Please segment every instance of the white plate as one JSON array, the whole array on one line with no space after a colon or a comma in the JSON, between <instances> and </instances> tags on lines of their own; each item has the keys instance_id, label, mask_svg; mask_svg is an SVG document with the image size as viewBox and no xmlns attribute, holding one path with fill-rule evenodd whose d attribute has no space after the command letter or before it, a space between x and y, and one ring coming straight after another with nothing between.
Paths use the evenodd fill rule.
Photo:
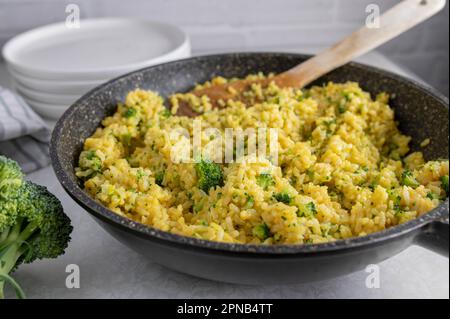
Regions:
<instances>
[{"instance_id":1,"label":"white plate","mask_svg":"<svg viewBox=\"0 0 450 319\"><path fill-rule=\"evenodd\" d=\"M81 20L79 28L69 28L63 23L52 24L29 31L15 37L6 43L3 49L3 55L10 68L27 76L50 80L101 80L108 79L133 70L156 64L190 56L190 43L186 34L179 28L168 24L150 21L121 18L105 18L103 19Z\"/></svg>"},{"instance_id":2,"label":"white plate","mask_svg":"<svg viewBox=\"0 0 450 319\"><path fill-rule=\"evenodd\" d=\"M64 106L50 105L43 103L24 97L25 102L37 113L42 116L48 119L54 120L58 120L68 108Z\"/></svg>"},{"instance_id":3,"label":"white plate","mask_svg":"<svg viewBox=\"0 0 450 319\"><path fill-rule=\"evenodd\" d=\"M38 91L25 87L16 81L13 85L17 92L22 96L35 101L47 104L61 105L65 105L69 106L82 96L82 94L74 95L69 95L55 94Z\"/></svg>"},{"instance_id":4,"label":"white plate","mask_svg":"<svg viewBox=\"0 0 450 319\"><path fill-rule=\"evenodd\" d=\"M67 94L72 95L77 94L81 95L87 92L93 88L107 81L108 79L103 80L91 81L71 81L49 80L43 80L29 77L21 74L9 68L8 71L12 76L14 81L24 86L34 90L39 91L58 94Z\"/></svg>"}]
</instances>

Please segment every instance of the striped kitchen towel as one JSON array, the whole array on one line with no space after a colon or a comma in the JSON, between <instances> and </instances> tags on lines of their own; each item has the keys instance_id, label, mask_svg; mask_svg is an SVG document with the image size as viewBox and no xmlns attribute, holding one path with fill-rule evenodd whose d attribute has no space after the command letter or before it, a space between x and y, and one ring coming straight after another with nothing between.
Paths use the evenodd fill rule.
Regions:
<instances>
[{"instance_id":1,"label":"striped kitchen towel","mask_svg":"<svg viewBox=\"0 0 450 319\"><path fill-rule=\"evenodd\" d=\"M4 155L17 161L20 165L25 173L31 172L47 166L50 164L48 149L48 143L50 139L50 131L45 123L26 103L20 96L7 89L0 87L0 155Z\"/></svg>"}]
</instances>

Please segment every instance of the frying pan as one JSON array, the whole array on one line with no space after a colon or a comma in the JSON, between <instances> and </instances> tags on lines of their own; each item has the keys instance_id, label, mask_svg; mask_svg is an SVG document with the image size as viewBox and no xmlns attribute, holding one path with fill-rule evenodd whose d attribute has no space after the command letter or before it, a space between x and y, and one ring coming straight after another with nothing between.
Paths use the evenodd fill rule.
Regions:
<instances>
[{"instance_id":1,"label":"frying pan","mask_svg":"<svg viewBox=\"0 0 450 319\"><path fill-rule=\"evenodd\" d=\"M53 167L58 179L68 194L113 236L127 246L154 261L177 271L213 280L244 284L271 284L298 283L329 279L363 269L370 264L375 264L395 255L413 244L421 245L447 256L449 252L449 205L448 198L435 209L409 222L366 236L319 244L295 245L252 245L221 243L177 235L144 225L115 214L90 197L82 188L74 173L85 139L92 134L104 118L114 113L118 102L123 101L128 91L138 88L158 91L163 96L192 89L194 84L208 80L215 76L239 77L258 72L282 72L309 58L308 55L282 53L233 53L196 57L154 66L133 72L112 80L94 89L75 102L58 121L53 132L50 149ZM411 149L423 151L426 159L448 158L449 148L449 116L448 99L431 88L383 70L356 63L350 63L318 79L313 85L321 85L329 81L338 82L355 81L374 96L381 91L390 93L393 97L390 103L394 110L402 132L412 137ZM418 144L426 138L430 138L431 143L422 150Z\"/></svg>"}]
</instances>

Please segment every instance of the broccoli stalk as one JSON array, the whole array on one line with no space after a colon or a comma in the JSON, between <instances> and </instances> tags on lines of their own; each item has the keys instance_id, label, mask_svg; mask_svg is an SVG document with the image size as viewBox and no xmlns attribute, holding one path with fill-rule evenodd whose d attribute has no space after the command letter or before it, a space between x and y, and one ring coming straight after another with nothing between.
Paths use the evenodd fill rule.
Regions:
<instances>
[{"instance_id":1,"label":"broccoli stalk","mask_svg":"<svg viewBox=\"0 0 450 319\"><path fill-rule=\"evenodd\" d=\"M17 267L20 258L27 254L29 247L27 241L32 234L34 229L36 228L36 225L32 224L27 225L23 231L21 230L24 223L24 219L18 219L12 228L3 230L1 234L0 245L0 299L4 299L4 287L5 283L10 284L16 292L17 297L22 299L25 298L25 294L20 286L9 274L11 272Z\"/></svg>"},{"instance_id":2,"label":"broccoli stalk","mask_svg":"<svg viewBox=\"0 0 450 319\"><path fill-rule=\"evenodd\" d=\"M54 258L64 253L69 241L72 228L70 220L64 213L63 208L59 200L44 187L25 181L17 181L17 176L23 176L17 164L0 156L0 173L2 189L0 196L0 299L4 298L4 287L7 282L15 289L18 298L26 297L19 284L9 275L23 263L30 263L37 259Z\"/></svg>"}]
</instances>

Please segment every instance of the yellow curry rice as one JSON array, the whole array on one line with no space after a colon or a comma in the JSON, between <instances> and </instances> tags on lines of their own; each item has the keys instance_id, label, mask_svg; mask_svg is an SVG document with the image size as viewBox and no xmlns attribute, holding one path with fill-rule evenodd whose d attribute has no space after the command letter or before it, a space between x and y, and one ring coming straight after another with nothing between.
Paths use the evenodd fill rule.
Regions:
<instances>
[{"instance_id":1,"label":"yellow curry rice","mask_svg":"<svg viewBox=\"0 0 450 319\"><path fill-rule=\"evenodd\" d=\"M321 243L354 236L361 236L388 228L415 218L434 208L448 195L448 160L425 162L422 153L408 151L410 138L398 131L393 111L388 104L389 96L383 93L373 98L355 83L350 82L343 84L330 83L305 90L288 88L280 89L273 83L266 88L255 85L246 93L250 102L249 108L240 102L228 101L223 109L212 109L207 97L199 98L192 94L177 94L172 97L172 113L165 109L162 98L155 92L140 90L130 92L115 114L103 120L102 125L84 144L76 174L83 181L86 191L102 204L118 214L165 231L210 240L227 242L277 244ZM173 129L185 128L192 137L193 119L175 116L179 101L187 102L198 112L203 128L217 128L223 135L225 128L275 128L278 132L278 161L275 166L272 158L260 158L256 162L227 163L218 165L224 177L220 184L207 190L199 186L200 173L196 163L174 163L171 158L171 151L175 143L169 134ZM202 145L206 145L212 138L202 131ZM206 84L227 82L222 78L216 78Z\"/></svg>"}]
</instances>

